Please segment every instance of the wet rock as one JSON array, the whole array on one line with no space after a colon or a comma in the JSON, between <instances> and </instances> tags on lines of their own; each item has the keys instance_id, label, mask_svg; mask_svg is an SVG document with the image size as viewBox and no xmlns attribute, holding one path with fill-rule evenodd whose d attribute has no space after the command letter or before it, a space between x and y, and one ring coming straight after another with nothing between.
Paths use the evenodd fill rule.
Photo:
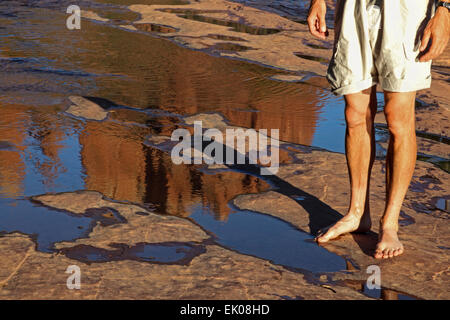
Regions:
<instances>
[{"instance_id":1,"label":"wet rock","mask_svg":"<svg viewBox=\"0 0 450 320\"><path fill-rule=\"evenodd\" d=\"M150 23L135 23L133 27L138 30L148 32L167 33L173 33L177 31L175 28L168 27L163 25L158 25Z\"/></svg>"},{"instance_id":2,"label":"wet rock","mask_svg":"<svg viewBox=\"0 0 450 320\"><path fill-rule=\"evenodd\" d=\"M214 245L208 245L205 252L193 258L188 265L180 265L154 264L143 261L123 260L88 264L78 260L71 259L62 254L48 254L35 251L33 242L19 233L0 238L0 291L0 298L5 299L174 299L279 299L285 297L295 297L300 295L306 299L367 299L364 295L352 289L342 286L333 287L333 291L312 283L302 274L292 272L263 260L233 252ZM66 285L68 274L66 273L67 267L74 264L80 267L82 274L80 290L68 290Z\"/></svg>"},{"instance_id":3,"label":"wet rock","mask_svg":"<svg viewBox=\"0 0 450 320\"><path fill-rule=\"evenodd\" d=\"M120 25L121 28L127 29L133 31L139 30L134 26L132 25Z\"/></svg>"},{"instance_id":4,"label":"wet rock","mask_svg":"<svg viewBox=\"0 0 450 320\"><path fill-rule=\"evenodd\" d=\"M80 215L98 208L113 208L128 221L124 224L108 225L97 225L88 237L71 242L57 244L57 253L43 253L36 250L32 239L19 233L0 237L0 298L41 299L153 299L227 299L231 297L241 299L280 299L286 296L294 297L300 295L307 299L365 299L364 295L342 285L329 290L312 282L302 274L293 272L264 260L230 251L207 241L208 237L199 227L188 221L177 217L156 215L136 205L108 200L97 192L89 191L74 192L36 196L32 199L55 209L63 209ZM78 265L82 273L81 290L66 290L67 275L66 270L69 265ZM164 248L171 252L160 252ZM162 263L154 260L158 256ZM181 252L175 248L184 248Z\"/></svg>"},{"instance_id":5,"label":"wet rock","mask_svg":"<svg viewBox=\"0 0 450 320\"><path fill-rule=\"evenodd\" d=\"M268 191L267 193L243 195L237 197L233 200L233 204L238 208L242 210L251 210L275 216L285 221L287 221L302 230L309 230L308 221L309 223L309 216L307 211L295 200L291 197L287 196L275 191ZM264 201L260 201L263 197Z\"/></svg>"},{"instance_id":6,"label":"wet rock","mask_svg":"<svg viewBox=\"0 0 450 320\"><path fill-rule=\"evenodd\" d=\"M102 22L106 22L110 20L106 18L104 18L100 16L96 13L92 11L87 10L83 10L81 11L81 15L84 19L85 18Z\"/></svg>"},{"instance_id":7,"label":"wet rock","mask_svg":"<svg viewBox=\"0 0 450 320\"><path fill-rule=\"evenodd\" d=\"M142 242L187 241L202 241L208 238L205 232L198 227L186 220L177 217L157 215L137 205L122 203L109 200L100 193L92 191L81 191L75 192L56 194L47 194L34 197L31 199L49 207L64 210L77 214L83 215L97 210L103 208L110 208L117 211L127 222L109 226L107 225L97 225L90 234L88 238L83 238L76 241L76 244L83 244L103 248L109 248L109 243L113 242L120 243L125 243L131 245ZM61 248L74 245L72 243L57 243L56 248ZM135 214L138 212L147 212L147 216Z\"/></svg>"},{"instance_id":8,"label":"wet rock","mask_svg":"<svg viewBox=\"0 0 450 320\"><path fill-rule=\"evenodd\" d=\"M193 125L195 121L201 121L202 123L202 127L205 128L213 128L222 129L228 126L226 122L224 117L217 113L202 113L194 115L184 118L184 122L187 124Z\"/></svg>"},{"instance_id":9,"label":"wet rock","mask_svg":"<svg viewBox=\"0 0 450 320\"><path fill-rule=\"evenodd\" d=\"M166 142L171 140L171 138L167 136L158 135L160 136L154 135L150 135L152 136L147 137L147 141L152 144L157 145Z\"/></svg>"},{"instance_id":10,"label":"wet rock","mask_svg":"<svg viewBox=\"0 0 450 320\"><path fill-rule=\"evenodd\" d=\"M228 167L226 165L222 164L211 164L213 165L208 165L208 169L214 170L221 169L228 169Z\"/></svg>"},{"instance_id":11,"label":"wet rock","mask_svg":"<svg viewBox=\"0 0 450 320\"><path fill-rule=\"evenodd\" d=\"M293 53L299 51L307 55L314 56L320 59L328 59L331 55L331 50L318 50L302 43L301 39L313 39L306 25L300 24L272 12L268 12L251 6L242 5L240 10L234 10L228 1L223 0L217 1L207 1L194 2L180 6L154 5L130 5L130 10L140 13L143 17L138 23L149 23L166 25L178 30L176 36L173 40L185 46L195 49L206 49L221 43L221 39L230 39L239 38L239 41L245 41L247 46L254 50L227 52L222 52L221 55L240 58L293 71L307 71L325 75L326 67L320 63L296 57ZM232 10L233 14L228 14Z\"/></svg>"},{"instance_id":12,"label":"wet rock","mask_svg":"<svg viewBox=\"0 0 450 320\"><path fill-rule=\"evenodd\" d=\"M274 80L290 82L298 82L303 80L304 78L304 76L296 75L278 74L277 75L271 76L270 79Z\"/></svg>"},{"instance_id":13,"label":"wet rock","mask_svg":"<svg viewBox=\"0 0 450 320\"><path fill-rule=\"evenodd\" d=\"M418 161L411 186L419 184L423 186L420 193L410 189L404 202L402 219L409 222L400 224L399 236L405 247L405 253L396 259L377 260L372 257L377 241L378 223L384 208L384 164L380 161L375 161L371 182L371 211L374 231L364 235L345 235L336 240L324 245L326 249L342 256L350 257L358 269L350 273L337 273L332 276L332 280L358 279L364 282L367 278L366 268L370 265L379 265L382 273L382 286L421 298L430 299L446 299L450 297L447 289L450 285L450 272L448 268L448 254L436 246L446 246L447 240L446 236L450 230L449 220L443 220L418 211L413 203L435 203L435 197L443 196L444 191L450 189L450 175L428 163ZM236 198L233 202L238 208L263 212L280 218L307 232L316 234L319 229L327 226L346 213L349 197L349 186L344 155L320 151L314 151L310 153L298 153L297 158L304 160L302 164L293 164L282 166L277 175L268 178L277 190L259 194L243 195ZM426 183L430 179L425 177L433 177L433 181L440 181L439 189L435 188L435 184ZM418 263L424 265L419 268Z\"/></svg>"},{"instance_id":14,"label":"wet rock","mask_svg":"<svg viewBox=\"0 0 450 320\"><path fill-rule=\"evenodd\" d=\"M69 99L73 104L66 111L66 113L72 114L72 115L90 120L99 120L97 121L104 120L108 116L108 112L100 106L92 101L80 96L70 96Z\"/></svg>"},{"instance_id":15,"label":"wet rock","mask_svg":"<svg viewBox=\"0 0 450 320\"><path fill-rule=\"evenodd\" d=\"M437 157L450 160L450 150L449 137L444 135L433 133L434 130L421 131L420 131L421 126L417 127L416 136L418 151L419 154L428 156L433 157ZM377 128L383 131L386 137L383 141L379 141L379 145L383 147L386 151L388 146L388 139L389 135L386 120L384 115L382 112L378 112L375 119L376 124L376 128Z\"/></svg>"}]
</instances>

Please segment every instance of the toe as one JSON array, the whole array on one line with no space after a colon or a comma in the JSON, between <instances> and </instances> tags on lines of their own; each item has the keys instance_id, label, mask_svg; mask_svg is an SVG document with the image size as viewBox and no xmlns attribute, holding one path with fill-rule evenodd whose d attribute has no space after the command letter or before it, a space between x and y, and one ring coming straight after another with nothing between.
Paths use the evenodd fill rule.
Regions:
<instances>
[{"instance_id":1,"label":"toe","mask_svg":"<svg viewBox=\"0 0 450 320\"><path fill-rule=\"evenodd\" d=\"M316 241L318 242L322 242L327 241L324 238L325 233L326 235L326 229L320 229L317 233L317 234L315 238Z\"/></svg>"},{"instance_id":2,"label":"toe","mask_svg":"<svg viewBox=\"0 0 450 320\"><path fill-rule=\"evenodd\" d=\"M328 238L324 235L317 237L316 240L318 243L324 243L328 241Z\"/></svg>"},{"instance_id":3,"label":"toe","mask_svg":"<svg viewBox=\"0 0 450 320\"><path fill-rule=\"evenodd\" d=\"M315 238L316 242L320 243L323 242L324 242L324 238L322 234L320 234Z\"/></svg>"},{"instance_id":4,"label":"toe","mask_svg":"<svg viewBox=\"0 0 450 320\"><path fill-rule=\"evenodd\" d=\"M393 255L396 256L400 255L400 249L396 249L395 251L394 249Z\"/></svg>"},{"instance_id":5,"label":"toe","mask_svg":"<svg viewBox=\"0 0 450 320\"><path fill-rule=\"evenodd\" d=\"M335 233L330 230L329 230L324 234L322 235L317 238L318 242L323 243L327 242L328 241L333 237L334 234Z\"/></svg>"},{"instance_id":6,"label":"toe","mask_svg":"<svg viewBox=\"0 0 450 320\"><path fill-rule=\"evenodd\" d=\"M394 249L390 249L388 252L389 258L393 258L394 256L394 252L395 250Z\"/></svg>"},{"instance_id":7,"label":"toe","mask_svg":"<svg viewBox=\"0 0 450 320\"><path fill-rule=\"evenodd\" d=\"M383 249L383 259L385 259L389 258L389 249L385 249L384 251Z\"/></svg>"},{"instance_id":8,"label":"toe","mask_svg":"<svg viewBox=\"0 0 450 320\"><path fill-rule=\"evenodd\" d=\"M375 251L374 257L377 259L379 259L383 258L383 248L379 246L378 245Z\"/></svg>"}]
</instances>

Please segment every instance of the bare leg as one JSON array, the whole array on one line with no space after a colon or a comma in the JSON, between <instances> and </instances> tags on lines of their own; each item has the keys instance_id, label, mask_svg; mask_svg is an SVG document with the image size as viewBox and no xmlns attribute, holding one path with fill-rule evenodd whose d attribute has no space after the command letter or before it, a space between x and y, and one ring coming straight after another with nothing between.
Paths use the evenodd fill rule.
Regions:
<instances>
[{"instance_id":1,"label":"bare leg","mask_svg":"<svg viewBox=\"0 0 450 320\"><path fill-rule=\"evenodd\" d=\"M415 131L415 116L414 109L416 92L407 92L403 93L395 92L385 92L385 113L390 135L388 151L386 161L386 205L384 213L380 223L379 242L375 254L375 258L391 258L399 255L403 253L403 246L400 242L397 235L398 229L398 220L402 204L412 177L416 161L417 149Z\"/></svg>"},{"instance_id":2,"label":"bare leg","mask_svg":"<svg viewBox=\"0 0 450 320\"><path fill-rule=\"evenodd\" d=\"M369 180L374 159L375 151L374 124L373 124L376 111L376 87L372 87L362 92L345 96L346 107L345 112L347 126L346 135L346 154L351 186L351 198L348 213L334 225L320 231L316 240L320 243L326 242L335 238L342 234L352 232L366 232L370 230L371 224L369 204Z\"/></svg>"}]
</instances>

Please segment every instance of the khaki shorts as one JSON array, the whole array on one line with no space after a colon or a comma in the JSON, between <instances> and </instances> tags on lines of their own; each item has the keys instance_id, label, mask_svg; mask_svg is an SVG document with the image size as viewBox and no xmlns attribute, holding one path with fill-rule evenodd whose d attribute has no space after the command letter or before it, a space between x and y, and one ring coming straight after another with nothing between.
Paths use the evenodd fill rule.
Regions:
<instances>
[{"instance_id":1,"label":"khaki shorts","mask_svg":"<svg viewBox=\"0 0 450 320\"><path fill-rule=\"evenodd\" d=\"M342 95L359 92L379 83L383 90L395 92L406 92L429 88L431 84L431 62L419 62L418 60L421 38L428 21L434 13L434 0L338 0L336 5L335 36L333 55L328 68L327 78L331 85L333 93L337 95Z\"/></svg>"}]
</instances>

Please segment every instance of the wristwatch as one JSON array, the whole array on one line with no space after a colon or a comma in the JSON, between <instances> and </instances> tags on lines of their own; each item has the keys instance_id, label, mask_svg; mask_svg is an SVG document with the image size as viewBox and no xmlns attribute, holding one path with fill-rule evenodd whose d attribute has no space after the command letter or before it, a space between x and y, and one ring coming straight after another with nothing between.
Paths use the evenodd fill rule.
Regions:
<instances>
[{"instance_id":1,"label":"wristwatch","mask_svg":"<svg viewBox=\"0 0 450 320\"><path fill-rule=\"evenodd\" d=\"M449 11L450 9L450 2L441 1L437 1L436 5L436 9L437 8L441 6L447 8Z\"/></svg>"}]
</instances>

